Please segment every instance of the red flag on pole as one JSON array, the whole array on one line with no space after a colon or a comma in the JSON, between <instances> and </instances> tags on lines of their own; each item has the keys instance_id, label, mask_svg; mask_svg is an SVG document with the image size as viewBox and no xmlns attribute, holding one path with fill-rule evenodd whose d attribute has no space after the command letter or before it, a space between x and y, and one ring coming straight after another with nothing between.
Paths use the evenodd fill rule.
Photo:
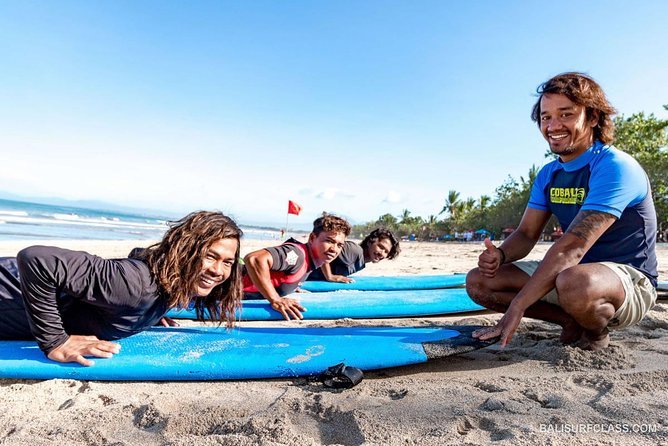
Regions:
<instances>
[{"instance_id":1,"label":"red flag on pole","mask_svg":"<svg viewBox=\"0 0 668 446\"><path fill-rule=\"evenodd\" d=\"M289 200L288 205L288 214L299 215L300 211L301 213L302 208L300 205L295 202L291 200Z\"/></svg>"}]
</instances>

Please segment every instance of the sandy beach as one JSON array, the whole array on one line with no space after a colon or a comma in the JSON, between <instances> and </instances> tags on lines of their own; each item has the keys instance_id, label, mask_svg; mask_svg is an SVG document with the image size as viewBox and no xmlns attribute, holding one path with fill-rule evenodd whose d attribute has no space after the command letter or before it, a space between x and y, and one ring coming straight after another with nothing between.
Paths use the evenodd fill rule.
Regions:
<instances>
[{"instance_id":1,"label":"sandy beach","mask_svg":"<svg viewBox=\"0 0 668 446\"><path fill-rule=\"evenodd\" d=\"M0 380L0 445L308 445L331 444L354 445L403 445L488 444L511 445L562 444L645 445L668 444L668 300L660 300L639 325L612 333L610 348L594 354L558 343L559 327L526 318L510 345L503 350L496 346L419 365L366 372L364 381L349 390L331 390L308 378L241 381L196 382L121 382ZM481 243L456 244L403 242L400 258L367 267L360 275L431 274L465 272L474 267L481 249ZM284 322L266 323L279 326L352 324L418 326L453 324L492 324L500 316L486 312L467 315L399 320ZM106 257L124 257L134 247L148 244L134 242L66 241L57 246L83 250ZM662 244L658 247L660 280L668 280L668 245ZM35 242L0 242L0 256L14 255L19 249ZM243 253L266 246L268 242L244 241ZM541 258L550 245L540 243L528 258Z\"/></svg>"}]
</instances>

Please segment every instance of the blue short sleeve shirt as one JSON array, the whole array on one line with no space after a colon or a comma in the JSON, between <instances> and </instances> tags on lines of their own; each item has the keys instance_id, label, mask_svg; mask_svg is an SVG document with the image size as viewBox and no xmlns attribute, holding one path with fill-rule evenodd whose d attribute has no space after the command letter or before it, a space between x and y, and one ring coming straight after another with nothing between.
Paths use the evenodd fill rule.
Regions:
<instances>
[{"instance_id":1,"label":"blue short sleeve shirt","mask_svg":"<svg viewBox=\"0 0 668 446\"><path fill-rule=\"evenodd\" d=\"M556 160L549 163L541 169L532 188L528 207L549 212L555 215L565 231L580 210L591 210L609 213L617 218L616 222L602 235L583 258L582 263L606 261L632 265L642 271L656 286L657 266L655 248L657 222L649 182L643 169L630 155L597 141L584 153L577 158L566 163Z\"/></svg>"}]
</instances>

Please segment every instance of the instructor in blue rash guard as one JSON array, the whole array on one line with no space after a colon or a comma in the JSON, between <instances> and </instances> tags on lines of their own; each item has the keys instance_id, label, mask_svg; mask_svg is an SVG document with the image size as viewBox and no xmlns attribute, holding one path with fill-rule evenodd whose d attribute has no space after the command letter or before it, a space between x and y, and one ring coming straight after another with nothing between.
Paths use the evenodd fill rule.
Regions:
<instances>
[{"instance_id":1,"label":"instructor in blue rash guard","mask_svg":"<svg viewBox=\"0 0 668 446\"><path fill-rule=\"evenodd\" d=\"M207 311L212 320L226 321L231 327L242 296L241 279L239 263L239 245L242 232L233 220L220 213L202 211L191 214L172 224L160 242L144 250L135 251L131 259L104 259L84 252L44 246L32 246L21 251L16 257L0 258L0 339L34 339L49 359L60 362L76 362L86 366L94 364L86 356L108 358L119 352L120 345L110 341L135 334L161 322L165 325L164 315L171 307L186 307L193 301L200 320Z\"/></svg>"},{"instance_id":2,"label":"instructor in blue rash guard","mask_svg":"<svg viewBox=\"0 0 668 446\"><path fill-rule=\"evenodd\" d=\"M657 222L649 181L643 169L631 156L612 147L614 127L611 117L615 112L598 83L582 73L564 73L549 80L538 88L539 97L532 111L532 118L538 125L551 150L558 158L541 169L533 185L528 205L517 230L497 248L489 240L485 241L486 249L479 257L478 267L467 275L467 291L473 300L490 309L505 313L496 326L479 330L473 336L484 340L499 336L503 347L511 340L522 318L526 316L558 324L562 327L561 342L568 344L573 343L584 349L599 350L608 346L610 329L619 329L639 322L656 302L657 262L655 249ZM519 261L531 251L552 213L566 232L548 251L541 262Z\"/></svg>"}]
</instances>

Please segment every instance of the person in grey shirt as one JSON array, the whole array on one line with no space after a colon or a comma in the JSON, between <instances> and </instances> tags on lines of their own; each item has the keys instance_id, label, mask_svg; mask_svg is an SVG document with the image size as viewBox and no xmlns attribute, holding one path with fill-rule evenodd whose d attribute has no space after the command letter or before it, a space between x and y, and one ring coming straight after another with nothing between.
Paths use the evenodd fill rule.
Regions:
<instances>
[{"instance_id":1,"label":"person in grey shirt","mask_svg":"<svg viewBox=\"0 0 668 446\"><path fill-rule=\"evenodd\" d=\"M111 341L137 333L161 322L166 325L169 321L163 318L168 309L175 307L185 308L194 303L199 320L207 313L211 320L225 321L231 327L242 296L239 260L241 231L233 220L219 212L195 212L172 224L160 242L144 250L134 251L129 259L105 259L85 252L45 246L32 246L20 251L16 257L0 258L0 339L34 339L48 358L60 362L76 362L86 366L94 364L87 356L108 358L119 352L120 345Z\"/></svg>"},{"instance_id":2,"label":"person in grey shirt","mask_svg":"<svg viewBox=\"0 0 668 446\"><path fill-rule=\"evenodd\" d=\"M331 263L322 265L319 269L313 271L306 280L309 281L325 281L347 283L354 282L354 280L348 276L365 268L367 262L377 263L385 259L393 259L397 257L401 251L399 242L391 231L383 228L377 228L367 235L359 245L352 241L346 241L338 257L334 259Z\"/></svg>"}]
</instances>

